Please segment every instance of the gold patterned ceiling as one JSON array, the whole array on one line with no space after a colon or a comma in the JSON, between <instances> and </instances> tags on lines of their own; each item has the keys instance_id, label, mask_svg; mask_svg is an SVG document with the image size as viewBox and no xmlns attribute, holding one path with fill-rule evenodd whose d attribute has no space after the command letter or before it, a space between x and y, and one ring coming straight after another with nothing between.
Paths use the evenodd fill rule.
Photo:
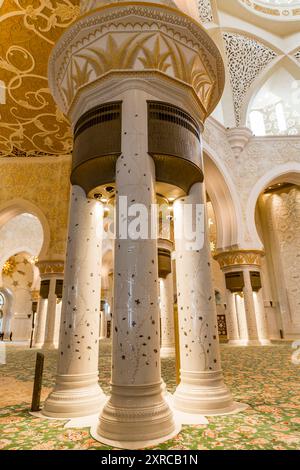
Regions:
<instances>
[{"instance_id":1,"label":"gold patterned ceiling","mask_svg":"<svg viewBox=\"0 0 300 470\"><path fill-rule=\"evenodd\" d=\"M72 142L68 121L55 104L48 87L47 72L48 57L53 46L61 34L76 18L79 14L78 0L5 0L0 0L0 156L18 155L23 156L42 155L46 154L59 155L70 153Z\"/></svg>"}]
</instances>

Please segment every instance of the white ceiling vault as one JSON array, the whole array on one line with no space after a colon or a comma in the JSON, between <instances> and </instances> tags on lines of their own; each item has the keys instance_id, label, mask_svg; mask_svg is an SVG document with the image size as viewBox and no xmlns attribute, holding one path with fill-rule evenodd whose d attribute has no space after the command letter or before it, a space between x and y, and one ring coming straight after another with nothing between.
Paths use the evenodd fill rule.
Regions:
<instances>
[{"instance_id":1,"label":"white ceiling vault","mask_svg":"<svg viewBox=\"0 0 300 470\"><path fill-rule=\"evenodd\" d=\"M0 157L11 156L61 155L71 153L72 141L68 121L57 108L51 96L47 81L47 60L53 45L64 31L79 15L78 0L0 0ZM200 22L217 44L222 53L226 68L226 88L221 102L212 116L227 128L249 125L249 112L254 104L261 100L260 90L268 88L267 83L272 84L271 77L284 69L289 77L289 81L298 97L300 90L300 0L174 0L179 7ZM297 110L288 111L294 117ZM293 132L298 128L294 125ZM259 100L254 99L259 95Z\"/></svg>"}]
</instances>

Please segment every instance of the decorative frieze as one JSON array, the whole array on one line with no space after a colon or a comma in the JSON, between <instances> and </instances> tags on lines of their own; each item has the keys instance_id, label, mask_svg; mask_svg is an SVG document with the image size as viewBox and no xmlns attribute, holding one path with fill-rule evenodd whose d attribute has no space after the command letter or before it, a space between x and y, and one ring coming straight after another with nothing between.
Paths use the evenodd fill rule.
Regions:
<instances>
[{"instance_id":1,"label":"decorative frieze","mask_svg":"<svg viewBox=\"0 0 300 470\"><path fill-rule=\"evenodd\" d=\"M260 267L261 265L261 259L264 255L264 251L254 250L239 250L235 251L230 251L216 254L214 259L217 260L221 268L222 269L232 267L242 266L249 265Z\"/></svg>"},{"instance_id":2,"label":"decorative frieze","mask_svg":"<svg viewBox=\"0 0 300 470\"><path fill-rule=\"evenodd\" d=\"M63 274L64 272L64 262L62 261L39 261L35 265L39 268L40 274L40 275L55 274Z\"/></svg>"}]
</instances>

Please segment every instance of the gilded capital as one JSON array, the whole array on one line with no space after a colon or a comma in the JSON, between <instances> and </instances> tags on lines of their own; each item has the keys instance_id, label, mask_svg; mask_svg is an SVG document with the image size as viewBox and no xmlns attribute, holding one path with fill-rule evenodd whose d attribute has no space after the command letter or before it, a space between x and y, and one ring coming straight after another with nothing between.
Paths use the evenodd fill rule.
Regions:
<instances>
[{"instance_id":1,"label":"gilded capital","mask_svg":"<svg viewBox=\"0 0 300 470\"><path fill-rule=\"evenodd\" d=\"M259 250L232 250L234 251L223 252L216 254L214 258L219 264L222 269L234 267L238 267L248 265L259 267L261 267L261 260L264 255L264 252Z\"/></svg>"},{"instance_id":2,"label":"gilded capital","mask_svg":"<svg viewBox=\"0 0 300 470\"><path fill-rule=\"evenodd\" d=\"M41 276L51 274L51 275L56 274L60 274L60 275L64 273L64 262L62 261L38 261L35 265L39 268L40 274Z\"/></svg>"},{"instance_id":3,"label":"gilded capital","mask_svg":"<svg viewBox=\"0 0 300 470\"><path fill-rule=\"evenodd\" d=\"M174 86L185 87L185 93L191 93L198 102L200 119L204 121L217 105L224 89L224 67L221 55L216 45L199 23L183 13L169 1L159 2L104 2L100 2L100 8L90 10L86 9L87 13L76 21L59 39L51 54L49 62L49 84L53 95L60 108L71 117L78 100L95 88L117 75L119 83L133 77L139 80L149 80L166 79Z\"/></svg>"}]
</instances>

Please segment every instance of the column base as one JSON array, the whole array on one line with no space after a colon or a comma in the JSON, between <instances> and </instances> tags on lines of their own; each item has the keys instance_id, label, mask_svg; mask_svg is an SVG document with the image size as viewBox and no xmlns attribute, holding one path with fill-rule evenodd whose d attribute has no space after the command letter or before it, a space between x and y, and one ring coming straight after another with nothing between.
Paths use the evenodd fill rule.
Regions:
<instances>
[{"instance_id":1,"label":"column base","mask_svg":"<svg viewBox=\"0 0 300 470\"><path fill-rule=\"evenodd\" d=\"M162 347L160 350L160 357L163 358L174 358L175 356L175 346L171 347Z\"/></svg>"},{"instance_id":2,"label":"column base","mask_svg":"<svg viewBox=\"0 0 300 470\"><path fill-rule=\"evenodd\" d=\"M55 418L68 418L88 416L98 413L101 406L107 398L98 384L98 374L88 374L84 376L70 375L61 375L57 377L57 382L54 389L46 399L42 412L44 416Z\"/></svg>"},{"instance_id":3,"label":"column base","mask_svg":"<svg viewBox=\"0 0 300 470\"><path fill-rule=\"evenodd\" d=\"M140 449L159 444L168 440L176 436L180 431L180 425L176 425L174 421L173 414L163 396L162 383L157 384L124 386L112 385L112 395L110 399L106 404L100 416L98 426L92 434L94 438L105 444L124 449Z\"/></svg>"},{"instance_id":4,"label":"column base","mask_svg":"<svg viewBox=\"0 0 300 470\"><path fill-rule=\"evenodd\" d=\"M213 372L193 372L181 371L181 381L176 390L174 396L174 409L188 413L201 414L205 416L227 414L235 412L239 404L235 403L232 396L223 381L223 376L221 371Z\"/></svg>"}]
</instances>

